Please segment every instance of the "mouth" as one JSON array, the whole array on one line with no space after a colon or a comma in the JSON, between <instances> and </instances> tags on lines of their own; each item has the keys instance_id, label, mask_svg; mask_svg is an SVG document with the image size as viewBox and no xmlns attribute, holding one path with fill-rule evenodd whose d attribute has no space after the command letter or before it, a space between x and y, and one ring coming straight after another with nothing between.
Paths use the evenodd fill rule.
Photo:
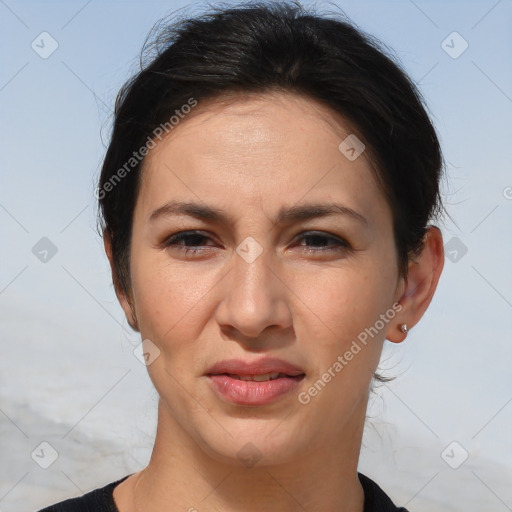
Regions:
<instances>
[{"instance_id":1,"label":"mouth","mask_svg":"<svg viewBox=\"0 0 512 512\"><path fill-rule=\"evenodd\" d=\"M305 377L304 373L293 375L283 373L275 372L273 373L247 375L229 374L231 373L216 374L219 375L224 375L230 378L239 380L243 381L264 382L284 378L290 379L294 379L298 381ZM211 376L215 374L210 374L207 376Z\"/></svg>"},{"instance_id":2,"label":"mouth","mask_svg":"<svg viewBox=\"0 0 512 512\"><path fill-rule=\"evenodd\" d=\"M285 361L273 358L265 358L256 361L228 360L217 363L205 374L213 391L222 401L232 404L246 406L261 406L268 405L277 401L292 398L294 392L306 376L305 371Z\"/></svg>"},{"instance_id":3,"label":"mouth","mask_svg":"<svg viewBox=\"0 0 512 512\"><path fill-rule=\"evenodd\" d=\"M287 361L281 359L268 357L263 358L251 360L237 359L232 359L220 361L209 368L206 374L207 376L218 375L225 375L242 380L250 380L263 381L286 377L294 377L305 374L304 370Z\"/></svg>"}]
</instances>

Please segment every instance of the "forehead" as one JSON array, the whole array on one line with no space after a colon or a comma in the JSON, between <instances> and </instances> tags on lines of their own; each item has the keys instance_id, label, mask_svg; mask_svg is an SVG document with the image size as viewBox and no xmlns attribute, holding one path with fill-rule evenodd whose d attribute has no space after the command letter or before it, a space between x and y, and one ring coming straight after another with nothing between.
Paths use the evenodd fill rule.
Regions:
<instances>
[{"instance_id":1,"label":"forehead","mask_svg":"<svg viewBox=\"0 0 512 512\"><path fill-rule=\"evenodd\" d=\"M218 155L236 149L243 151L257 150L269 153L274 147L287 152L282 156L289 156L323 141L325 145L337 146L347 136L356 132L350 123L330 108L308 96L280 91L273 91L266 93L233 93L203 100L189 113L183 116L155 150L151 151L146 159L148 164L171 143L175 149L182 149L189 141L202 142L202 146L194 145L193 150L197 156L206 153ZM300 147L300 143L308 142L306 147ZM363 161L367 157L363 154Z\"/></svg>"},{"instance_id":2,"label":"forehead","mask_svg":"<svg viewBox=\"0 0 512 512\"><path fill-rule=\"evenodd\" d=\"M356 201L374 203L380 191L374 178L368 154L364 151L357 159L349 160L338 148L347 137L355 134L350 124L329 108L307 97L288 93L262 94L236 95L211 99L200 103L175 126L171 132L148 153L144 162L139 198L143 197L142 205L145 210L174 198L181 200L195 195L199 200L214 199L221 208L242 198L246 207L252 204L273 204L284 201L293 204L306 195L311 199L331 199L337 194L348 203Z\"/></svg>"}]
</instances>

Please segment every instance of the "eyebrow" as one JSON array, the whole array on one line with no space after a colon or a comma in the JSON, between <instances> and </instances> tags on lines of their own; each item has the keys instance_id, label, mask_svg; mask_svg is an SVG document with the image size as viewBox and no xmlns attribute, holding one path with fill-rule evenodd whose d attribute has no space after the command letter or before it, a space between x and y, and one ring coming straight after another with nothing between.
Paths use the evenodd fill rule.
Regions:
<instances>
[{"instance_id":1,"label":"eyebrow","mask_svg":"<svg viewBox=\"0 0 512 512\"><path fill-rule=\"evenodd\" d=\"M296 221L333 215L345 215L369 227L369 223L363 215L352 209L343 205L335 203L316 203L312 204L300 205L281 209L274 220L275 224L286 223L290 223ZM222 210L214 207L198 203L192 202L171 201L154 210L149 217L149 222L153 222L157 219L174 215L187 215L202 220L227 224L232 223L233 219Z\"/></svg>"}]
</instances>

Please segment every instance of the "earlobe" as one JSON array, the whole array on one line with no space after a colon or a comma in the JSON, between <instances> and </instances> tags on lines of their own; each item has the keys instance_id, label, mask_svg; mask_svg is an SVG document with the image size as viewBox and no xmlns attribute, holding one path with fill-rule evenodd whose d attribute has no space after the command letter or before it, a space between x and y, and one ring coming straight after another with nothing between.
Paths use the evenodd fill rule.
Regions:
<instances>
[{"instance_id":1,"label":"earlobe","mask_svg":"<svg viewBox=\"0 0 512 512\"><path fill-rule=\"evenodd\" d=\"M105 229L103 232L103 236L105 252L109 261L114 289L118 300L124 312L130 326L134 331L140 332L139 330L137 321L133 306L127 298L125 294L121 289L116 277L115 268L115 264L112 252L112 240L109 232Z\"/></svg>"},{"instance_id":2,"label":"earlobe","mask_svg":"<svg viewBox=\"0 0 512 512\"><path fill-rule=\"evenodd\" d=\"M399 299L402 309L397 317L396 325L390 325L390 329L387 333L387 339L392 342L397 343L404 341L410 328L417 324L427 309L434 295L444 264L444 256L443 241L441 231L435 226L429 226L424 236L424 245L420 255L410 261L402 295Z\"/></svg>"},{"instance_id":3,"label":"earlobe","mask_svg":"<svg viewBox=\"0 0 512 512\"><path fill-rule=\"evenodd\" d=\"M408 324L406 322L397 324L389 326L391 331L387 331L386 339L394 343L399 343L403 342L406 338L409 330Z\"/></svg>"}]
</instances>

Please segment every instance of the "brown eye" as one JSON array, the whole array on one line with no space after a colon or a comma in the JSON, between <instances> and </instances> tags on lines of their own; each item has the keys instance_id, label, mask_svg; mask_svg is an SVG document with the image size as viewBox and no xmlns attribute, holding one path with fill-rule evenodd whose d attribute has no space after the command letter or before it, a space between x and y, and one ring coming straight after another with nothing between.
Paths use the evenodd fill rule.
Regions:
<instances>
[{"instance_id":1,"label":"brown eye","mask_svg":"<svg viewBox=\"0 0 512 512\"><path fill-rule=\"evenodd\" d=\"M298 238L299 242L299 246L307 248L309 252L333 251L331 250L349 249L350 245L345 240L323 232L308 232L303 234Z\"/></svg>"},{"instance_id":2,"label":"brown eye","mask_svg":"<svg viewBox=\"0 0 512 512\"><path fill-rule=\"evenodd\" d=\"M212 238L203 232L197 231L186 231L174 234L166 239L162 244L162 247L166 247L171 249L180 251L187 255L199 255L202 253L207 253L215 244Z\"/></svg>"},{"instance_id":3,"label":"brown eye","mask_svg":"<svg viewBox=\"0 0 512 512\"><path fill-rule=\"evenodd\" d=\"M165 241L165 245L169 246L172 245L178 245L186 247L191 247L204 246L207 244L203 243L207 240L212 240L208 236L200 232L191 231L187 232L183 232L175 234L170 237Z\"/></svg>"}]
</instances>

